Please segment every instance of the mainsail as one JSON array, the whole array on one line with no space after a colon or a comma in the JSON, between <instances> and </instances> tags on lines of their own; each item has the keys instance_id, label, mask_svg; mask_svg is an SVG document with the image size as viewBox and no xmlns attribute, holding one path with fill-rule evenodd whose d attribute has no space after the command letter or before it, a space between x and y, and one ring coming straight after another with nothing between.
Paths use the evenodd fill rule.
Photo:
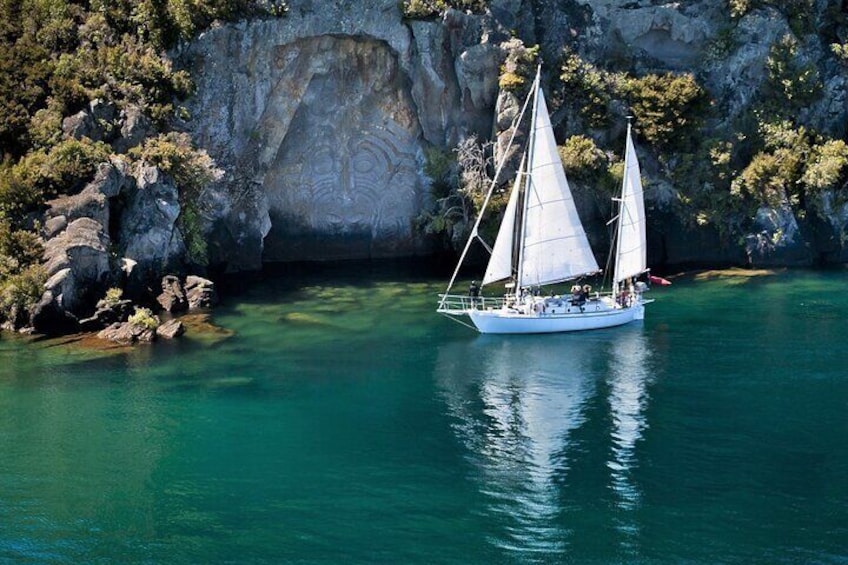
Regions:
<instances>
[{"instance_id":1,"label":"mainsail","mask_svg":"<svg viewBox=\"0 0 848 565\"><path fill-rule=\"evenodd\" d=\"M625 157L625 167L617 232L617 247L615 264L614 277L616 283L647 271L646 250L645 215L640 169L631 136L631 128L628 123Z\"/></svg>"},{"instance_id":2,"label":"mainsail","mask_svg":"<svg viewBox=\"0 0 848 565\"><path fill-rule=\"evenodd\" d=\"M599 271L598 266L579 218L558 151L544 96L538 78L535 84L536 94L531 135L530 156L524 202L522 241L519 255L518 286L532 286L556 283Z\"/></svg>"}]
</instances>

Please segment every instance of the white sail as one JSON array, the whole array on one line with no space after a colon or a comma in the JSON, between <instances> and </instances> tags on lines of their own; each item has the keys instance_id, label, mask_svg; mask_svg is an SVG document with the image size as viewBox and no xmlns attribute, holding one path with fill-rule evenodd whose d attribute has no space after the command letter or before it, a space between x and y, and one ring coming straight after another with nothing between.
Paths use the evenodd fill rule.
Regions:
<instances>
[{"instance_id":1,"label":"white sail","mask_svg":"<svg viewBox=\"0 0 848 565\"><path fill-rule=\"evenodd\" d=\"M615 282L619 282L642 273L647 270L646 251L646 238L644 200L639 163L632 141L630 125L628 125L625 156L625 167L621 199L621 205L618 220L616 255L614 276Z\"/></svg>"},{"instance_id":2,"label":"white sail","mask_svg":"<svg viewBox=\"0 0 848 565\"><path fill-rule=\"evenodd\" d=\"M558 152L544 96L537 80L536 89L536 102L530 152L523 227L523 245L520 255L519 283L522 287L555 283L598 271L598 266L579 218Z\"/></svg>"},{"instance_id":3,"label":"white sail","mask_svg":"<svg viewBox=\"0 0 848 565\"><path fill-rule=\"evenodd\" d=\"M521 186L522 172L524 168L524 159L522 158L504 215L492 252L482 283L484 285L499 281L513 276L513 255L514 233L518 198Z\"/></svg>"}]
</instances>

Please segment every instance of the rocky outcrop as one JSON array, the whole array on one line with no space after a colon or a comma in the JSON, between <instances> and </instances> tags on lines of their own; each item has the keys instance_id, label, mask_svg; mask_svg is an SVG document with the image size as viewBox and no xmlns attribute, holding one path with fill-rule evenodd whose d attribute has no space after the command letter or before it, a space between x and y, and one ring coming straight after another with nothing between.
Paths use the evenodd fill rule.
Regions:
<instances>
[{"instance_id":1,"label":"rocky outcrop","mask_svg":"<svg viewBox=\"0 0 848 565\"><path fill-rule=\"evenodd\" d=\"M164 310L171 313L178 313L193 310L210 308L219 302L214 283L210 280L194 275L187 276L184 282L174 275L166 275L161 281L162 293L157 296L157 301Z\"/></svg>"},{"instance_id":2,"label":"rocky outcrop","mask_svg":"<svg viewBox=\"0 0 848 565\"><path fill-rule=\"evenodd\" d=\"M32 314L32 325L42 333L66 332L78 329L93 330L113 322L126 320L129 302L120 302L117 309L98 301L111 286L123 287L131 299L152 299L149 293L150 284L168 270L179 272L185 262L186 251L182 236L176 224L180 213L179 194L173 181L156 167L141 165L133 173L123 161L116 160L101 165L92 181L78 194L61 197L48 203L44 227L45 244L44 259L48 278L44 294ZM183 306L188 307L188 299L183 295Z\"/></svg>"},{"instance_id":3,"label":"rocky outcrop","mask_svg":"<svg viewBox=\"0 0 848 565\"><path fill-rule=\"evenodd\" d=\"M126 322L133 311L133 305L131 300L123 300L109 301L102 299L97 302L95 311L93 315L79 321L79 330L84 332L100 330L112 324Z\"/></svg>"},{"instance_id":4,"label":"rocky outcrop","mask_svg":"<svg viewBox=\"0 0 848 565\"><path fill-rule=\"evenodd\" d=\"M130 322L115 323L97 333L98 338L124 345L130 345L139 342L148 343L156 340L157 334L156 329Z\"/></svg>"},{"instance_id":5,"label":"rocky outcrop","mask_svg":"<svg viewBox=\"0 0 848 565\"><path fill-rule=\"evenodd\" d=\"M82 313L101 296L112 281L113 272L109 248L109 237L100 223L91 218L82 217L71 222L62 233L48 241L45 247L46 270L49 278L45 286L47 290L64 311L77 315Z\"/></svg>"},{"instance_id":6,"label":"rocky outcrop","mask_svg":"<svg viewBox=\"0 0 848 565\"><path fill-rule=\"evenodd\" d=\"M116 153L124 153L144 140L153 130L152 124L137 105L130 104L119 112L114 104L95 99L89 103L88 107L71 116L64 119L62 123L62 130L66 136L78 139L86 137L94 141L103 141L111 144Z\"/></svg>"}]
</instances>

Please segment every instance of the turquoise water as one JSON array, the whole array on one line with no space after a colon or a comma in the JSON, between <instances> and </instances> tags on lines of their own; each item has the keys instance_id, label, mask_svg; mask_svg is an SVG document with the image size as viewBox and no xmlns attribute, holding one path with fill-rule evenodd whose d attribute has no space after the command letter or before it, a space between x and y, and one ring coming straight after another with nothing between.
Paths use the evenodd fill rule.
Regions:
<instances>
[{"instance_id":1,"label":"turquoise water","mask_svg":"<svg viewBox=\"0 0 848 565\"><path fill-rule=\"evenodd\" d=\"M215 310L215 323L229 331L124 351L93 351L55 342L27 343L4 334L0 346L0 563L848 563L848 391L845 272L784 272L758 277L679 278L671 288L655 289L645 322L592 333L542 336L479 336L432 313L443 282L400 266L348 266L266 276Z\"/></svg>"}]
</instances>

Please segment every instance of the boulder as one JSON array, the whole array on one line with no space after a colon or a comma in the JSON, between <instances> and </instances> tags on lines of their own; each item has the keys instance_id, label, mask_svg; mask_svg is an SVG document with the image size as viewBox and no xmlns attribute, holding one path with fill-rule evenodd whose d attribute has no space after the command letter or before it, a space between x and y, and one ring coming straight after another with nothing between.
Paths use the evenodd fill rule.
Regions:
<instances>
[{"instance_id":1,"label":"boulder","mask_svg":"<svg viewBox=\"0 0 848 565\"><path fill-rule=\"evenodd\" d=\"M95 99L89 103L89 110L82 110L76 114L63 119L62 128L65 135L79 139L86 137L94 141L107 141L113 138L116 132L116 107L112 104L99 99Z\"/></svg>"},{"instance_id":2,"label":"boulder","mask_svg":"<svg viewBox=\"0 0 848 565\"><path fill-rule=\"evenodd\" d=\"M89 113L84 110L82 110L71 116L64 118L62 122L62 131L66 136L80 139L84 136L94 140L98 139L96 123Z\"/></svg>"},{"instance_id":3,"label":"boulder","mask_svg":"<svg viewBox=\"0 0 848 565\"><path fill-rule=\"evenodd\" d=\"M190 275L186 278L185 285L185 290L189 309L192 310L209 308L218 303L218 298L214 282L198 276Z\"/></svg>"},{"instance_id":4,"label":"boulder","mask_svg":"<svg viewBox=\"0 0 848 565\"><path fill-rule=\"evenodd\" d=\"M40 300L31 310L29 323L37 332L47 335L59 335L73 332L78 329L78 322L77 318L62 308L59 302L55 298L52 290L47 290L42 296Z\"/></svg>"},{"instance_id":5,"label":"boulder","mask_svg":"<svg viewBox=\"0 0 848 565\"><path fill-rule=\"evenodd\" d=\"M94 99L89 104L89 113L96 126L95 134L98 140L108 141L114 138L117 133L117 109L114 103L108 102L101 99Z\"/></svg>"},{"instance_id":6,"label":"boulder","mask_svg":"<svg viewBox=\"0 0 848 565\"><path fill-rule=\"evenodd\" d=\"M45 221L44 228L44 234L46 239L51 239L57 235L67 227L68 221L66 217L62 215L52 217L48 216Z\"/></svg>"},{"instance_id":7,"label":"boulder","mask_svg":"<svg viewBox=\"0 0 848 565\"><path fill-rule=\"evenodd\" d=\"M180 336L185 333L185 326L180 320L170 320L165 322L157 328L156 332L157 336L166 339L172 339Z\"/></svg>"},{"instance_id":8,"label":"boulder","mask_svg":"<svg viewBox=\"0 0 848 565\"><path fill-rule=\"evenodd\" d=\"M165 311L172 313L186 311L189 307L189 303L186 296L186 293L178 277L171 275L167 275L162 278L161 285L162 293L158 295L156 299Z\"/></svg>"},{"instance_id":9,"label":"boulder","mask_svg":"<svg viewBox=\"0 0 848 565\"><path fill-rule=\"evenodd\" d=\"M763 207L758 209L754 222L754 231L745 236L745 250L748 256L749 264L759 267L783 265L806 267L812 266L814 259L807 244L801 236L797 220L787 200L783 206L777 208Z\"/></svg>"},{"instance_id":10,"label":"boulder","mask_svg":"<svg viewBox=\"0 0 848 565\"><path fill-rule=\"evenodd\" d=\"M101 226L108 227L110 222L110 200L132 186L135 181L126 172L126 166L123 162L116 160L112 162L105 162L98 165L97 171L93 180L86 185L78 194L62 196L48 202L48 209L45 215L45 235L49 238L54 237L66 227L68 223L81 218L87 217L99 222Z\"/></svg>"}]
</instances>

